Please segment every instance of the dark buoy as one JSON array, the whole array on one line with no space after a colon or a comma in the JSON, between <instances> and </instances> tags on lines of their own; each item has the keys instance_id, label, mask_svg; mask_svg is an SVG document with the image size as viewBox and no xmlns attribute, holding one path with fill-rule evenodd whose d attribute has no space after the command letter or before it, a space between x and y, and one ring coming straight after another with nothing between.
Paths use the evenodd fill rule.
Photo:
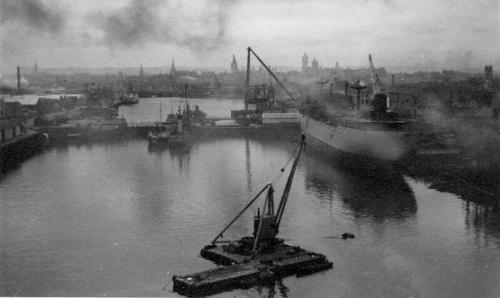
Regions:
<instances>
[{"instance_id":1,"label":"dark buoy","mask_svg":"<svg viewBox=\"0 0 500 298\"><path fill-rule=\"evenodd\" d=\"M342 238L343 240L350 239L354 239L355 237L355 235L351 233L344 233L342 234Z\"/></svg>"}]
</instances>

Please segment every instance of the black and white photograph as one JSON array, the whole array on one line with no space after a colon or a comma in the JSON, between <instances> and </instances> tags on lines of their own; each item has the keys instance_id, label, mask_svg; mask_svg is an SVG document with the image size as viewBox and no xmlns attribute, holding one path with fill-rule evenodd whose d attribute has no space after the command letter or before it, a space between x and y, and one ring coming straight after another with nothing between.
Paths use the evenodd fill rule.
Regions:
<instances>
[{"instance_id":1,"label":"black and white photograph","mask_svg":"<svg viewBox=\"0 0 500 298\"><path fill-rule=\"evenodd\" d=\"M353 298L500 297L500 0L0 0L0 297L122 297Z\"/></svg>"}]
</instances>

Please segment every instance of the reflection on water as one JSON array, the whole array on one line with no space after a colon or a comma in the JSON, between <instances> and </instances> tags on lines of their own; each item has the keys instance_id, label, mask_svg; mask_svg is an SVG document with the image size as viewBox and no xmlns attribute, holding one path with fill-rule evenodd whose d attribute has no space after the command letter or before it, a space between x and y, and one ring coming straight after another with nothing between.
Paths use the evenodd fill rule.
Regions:
<instances>
[{"instance_id":1,"label":"reflection on water","mask_svg":"<svg viewBox=\"0 0 500 298\"><path fill-rule=\"evenodd\" d=\"M497 176L500 174L500 167L494 163L478 166L474 166L475 162L469 159L459 155L442 156L434 155L416 157L411 159L407 162L408 166L404 170L405 174L428 184L432 188L444 192L451 192L456 194L467 201L472 201L487 204L494 206L499 204L498 198L500 194L500 181Z\"/></svg>"},{"instance_id":2,"label":"reflection on water","mask_svg":"<svg viewBox=\"0 0 500 298\"><path fill-rule=\"evenodd\" d=\"M284 284L282 279L278 279L266 283L264 284L259 284L255 286L256 290L260 297L265 297L269 298L280 297L287 298L288 296L289 288Z\"/></svg>"},{"instance_id":3,"label":"reflection on water","mask_svg":"<svg viewBox=\"0 0 500 298\"><path fill-rule=\"evenodd\" d=\"M346 208L350 210L355 218L370 218L376 221L383 221L389 219L404 219L414 215L417 210L417 204L413 192L401 174L397 172L389 172L379 168L368 175L362 171L358 171L355 161L344 161L340 162L334 158L323 157L318 157L313 150L313 154L316 160L310 161L313 164L319 165L307 167L306 182L306 187L320 194L331 194L326 196L318 196L321 198L333 199L333 193L337 193ZM328 164L332 167L321 167L320 164Z\"/></svg>"},{"instance_id":4,"label":"reflection on water","mask_svg":"<svg viewBox=\"0 0 500 298\"><path fill-rule=\"evenodd\" d=\"M404 179L401 175L391 175L390 180L385 177L370 176L366 177L353 175L353 173L341 172L341 177L338 188L340 196L346 207L353 211L354 217L370 217L377 221L383 221L387 219L403 219L415 214L417 209L416 202L412 191Z\"/></svg>"},{"instance_id":5,"label":"reflection on water","mask_svg":"<svg viewBox=\"0 0 500 298\"><path fill-rule=\"evenodd\" d=\"M466 213L465 218L465 225L469 233L473 234L477 241L485 241L484 245L488 245L491 236L493 236L497 239L500 239L500 210L498 206L493 206L475 203L470 201L463 202L463 207Z\"/></svg>"},{"instance_id":6,"label":"reflection on water","mask_svg":"<svg viewBox=\"0 0 500 298\"><path fill-rule=\"evenodd\" d=\"M170 282L172 274L185 274L212 268L212 263L198 257L200 251L243 207L259 188L273 179L293 153L298 140L235 137L200 140L188 143L184 146L148 147L147 141L142 139L53 147L32 158L0 181L0 296L127 296L175 296ZM373 172L369 175L360 172L357 164L340 164L307 148L299 163L279 234L291 244L322 253L335 263L333 270L300 278L289 277L272 284L219 294L218 297L331 297L333 289L341 297L500 297L500 257L499 210L462 201L452 194L431 189L425 184L393 173ZM250 235L252 224L251 211L224 234L227 239ZM333 236L352 231L357 237L347 242ZM280 197L286 176L275 185L276 197Z\"/></svg>"},{"instance_id":7,"label":"reflection on water","mask_svg":"<svg viewBox=\"0 0 500 298\"><path fill-rule=\"evenodd\" d=\"M161 158L165 156L163 155L168 152L168 157L172 158L177 160L179 169L189 169L189 158L192 147L192 144L189 142L184 142L180 143L158 144L148 144L148 152L157 156Z\"/></svg>"}]
</instances>

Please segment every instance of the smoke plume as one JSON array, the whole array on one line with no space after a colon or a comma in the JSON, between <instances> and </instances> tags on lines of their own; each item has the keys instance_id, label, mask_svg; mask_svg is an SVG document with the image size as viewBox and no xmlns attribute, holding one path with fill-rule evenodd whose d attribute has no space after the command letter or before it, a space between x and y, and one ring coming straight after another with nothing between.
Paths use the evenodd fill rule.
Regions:
<instances>
[{"instance_id":1,"label":"smoke plume","mask_svg":"<svg viewBox=\"0 0 500 298\"><path fill-rule=\"evenodd\" d=\"M22 0L16 1L0 0L0 24L4 25L8 23L18 23L25 26L29 26L33 30L51 33L56 33L62 30L65 24L64 12L39 0Z\"/></svg>"},{"instance_id":2,"label":"smoke plume","mask_svg":"<svg viewBox=\"0 0 500 298\"><path fill-rule=\"evenodd\" d=\"M196 7L190 7L190 3L152 0L147 1L139 0L133 0L125 6L106 13L104 12L93 13L89 15L89 20L96 28L102 32L104 41L112 47L123 46L132 46L147 42L154 42L169 43L187 47L192 50L199 51L215 49L223 44L225 36L228 7L231 3L223 0L206 2L201 10L198 2Z\"/></svg>"}]
</instances>

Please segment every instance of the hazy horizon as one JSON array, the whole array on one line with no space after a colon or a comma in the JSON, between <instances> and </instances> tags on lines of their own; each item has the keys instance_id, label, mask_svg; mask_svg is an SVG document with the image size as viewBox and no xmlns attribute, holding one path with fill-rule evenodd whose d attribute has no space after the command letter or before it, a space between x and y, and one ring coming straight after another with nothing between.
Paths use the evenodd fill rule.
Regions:
<instances>
[{"instance_id":1,"label":"hazy horizon","mask_svg":"<svg viewBox=\"0 0 500 298\"><path fill-rule=\"evenodd\" d=\"M402 67L419 66L432 68L480 68L485 64L500 65L498 54L500 30L500 2L495 0L465 1L415 1L404 3L386 0L291 1L287 0L269 1L259 0L250 2L222 0L204 1L142 1L138 0L120 1L75 0L67 1L43 0L26 0L22 1L0 0L1 10L0 71L9 72L17 65L32 66L36 60L40 69L57 68L100 68L169 67L173 58L177 66L186 68L213 69L227 68L234 53L241 67L245 61L246 47L250 45L261 55L268 64L298 69L304 52L324 66L334 66L337 61L342 66L368 66L367 55L372 53L376 67Z\"/></svg>"}]
</instances>

